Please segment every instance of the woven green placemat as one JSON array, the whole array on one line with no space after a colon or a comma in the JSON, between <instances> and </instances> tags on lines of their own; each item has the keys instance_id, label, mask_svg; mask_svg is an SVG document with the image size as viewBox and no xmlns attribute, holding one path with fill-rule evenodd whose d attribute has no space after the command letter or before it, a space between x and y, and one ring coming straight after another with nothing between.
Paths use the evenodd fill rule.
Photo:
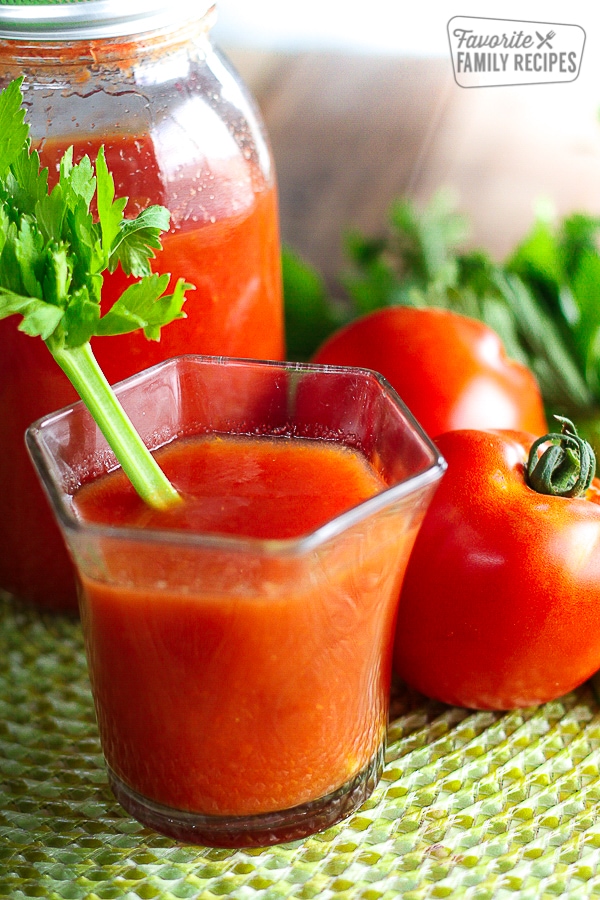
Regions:
<instances>
[{"instance_id":1,"label":"woven green placemat","mask_svg":"<svg viewBox=\"0 0 600 900\"><path fill-rule=\"evenodd\" d=\"M1 0L0 6L28 6L51 5L62 5L77 2L85 2L85 0Z\"/></svg>"},{"instance_id":2,"label":"woven green placemat","mask_svg":"<svg viewBox=\"0 0 600 900\"><path fill-rule=\"evenodd\" d=\"M589 686L546 706L507 714L467 712L428 702L406 691L395 698L385 776L371 800L347 821L311 839L261 850L229 851L179 845L140 826L119 807L107 786L87 679L80 628L74 620L41 616L0 597L0 896L18 900L38 896L54 900L176 900L208 900L225 897L253 900L332 898L339 900L420 900L424 898L581 898L600 895L600 712Z\"/></svg>"}]
</instances>

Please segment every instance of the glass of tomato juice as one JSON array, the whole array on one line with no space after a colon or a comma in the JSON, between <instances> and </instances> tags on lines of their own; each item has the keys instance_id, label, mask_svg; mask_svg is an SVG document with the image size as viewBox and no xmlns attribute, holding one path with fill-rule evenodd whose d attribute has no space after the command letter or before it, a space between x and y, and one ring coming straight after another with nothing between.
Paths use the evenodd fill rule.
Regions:
<instances>
[{"instance_id":1,"label":"glass of tomato juice","mask_svg":"<svg viewBox=\"0 0 600 900\"><path fill-rule=\"evenodd\" d=\"M75 564L88 662L101 740L111 786L122 805L140 821L180 840L216 846L258 846L299 838L335 823L361 804L373 790L382 768L387 722L394 623L400 584L414 538L445 462L384 379L368 370L184 355L121 382L116 391L132 421L185 501L161 514L145 508L126 481L102 435L81 402L40 420L27 431L27 444Z\"/></svg>"}]
</instances>

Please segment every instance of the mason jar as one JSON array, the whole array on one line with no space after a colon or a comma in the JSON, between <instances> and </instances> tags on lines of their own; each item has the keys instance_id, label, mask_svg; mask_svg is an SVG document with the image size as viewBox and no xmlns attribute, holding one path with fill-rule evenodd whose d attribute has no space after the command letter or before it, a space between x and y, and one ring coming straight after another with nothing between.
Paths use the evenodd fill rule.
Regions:
<instances>
[{"instance_id":1,"label":"mason jar","mask_svg":"<svg viewBox=\"0 0 600 900\"><path fill-rule=\"evenodd\" d=\"M276 187L270 147L257 109L236 73L211 43L210 29L216 15L212 0L68 0L62 3L0 3L0 88L20 75L32 141L55 183L61 154L72 145L76 162L86 154L94 161L101 144L114 177L117 196L129 197L124 215L131 217L150 204L163 204L171 213L171 226L153 263L153 271L183 278L194 286L185 304L186 317L163 329L160 342L147 341L141 333L96 339L92 347L109 381L113 383L165 359L184 353L282 359L284 348ZM74 608L76 600L71 565L24 448L23 431L34 420L73 401L75 393L41 341L20 333L13 317L0 324L0 588L47 608ZM120 269L105 278L101 305L105 312L130 282Z\"/></svg>"}]
</instances>

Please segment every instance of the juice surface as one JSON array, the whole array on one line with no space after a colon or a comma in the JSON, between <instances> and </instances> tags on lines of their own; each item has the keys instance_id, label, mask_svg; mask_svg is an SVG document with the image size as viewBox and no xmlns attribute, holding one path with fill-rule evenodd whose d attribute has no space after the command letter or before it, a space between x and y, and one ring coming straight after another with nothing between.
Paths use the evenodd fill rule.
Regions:
<instances>
[{"instance_id":1,"label":"juice surface","mask_svg":"<svg viewBox=\"0 0 600 900\"><path fill-rule=\"evenodd\" d=\"M306 535L332 518L384 489L386 485L359 453L332 442L298 439L216 435L177 441L157 452L156 458L185 501L169 511L150 509L139 497L121 469L82 488L75 496L75 510L84 521L141 528L174 529L271 539L285 539Z\"/></svg>"},{"instance_id":2,"label":"juice surface","mask_svg":"<svg viewBox=\"0 0 600 900\"><path fill-rule=\"evenodd\" d=\"M132 215L150 203L162 203L172 210L171 231L163 238L163 248L153 263L153 270L183 277L196 286L185 305L186 318L164 328L160 342L149 342L140 333L93 340L94 351L109 381L113 383L165 359L184 353L195 353L281 359L284 352L276 191L274 185L262 182L253 166L239 157L213 162L203 158L167 196L151 137L123 136L103 140L118 195L130 197L126 215ZM0 322L0 546L0 587L47 607L76 607L72 568L62 541L25 450L23 436L26 427L36 419L78 399L41 341L18 332L16 316ZM129 282L120 270L105 278L102 309L107 310ZM64 147L47 143L40 147L42 163L49 166L51 184ZM100 141L80 139L74 146L75 161L87 152L94 161Z\"/></svg>"},{"instance_id":3,"label":"juice surface","mask_svg":"<svg viewBox=\"0 0 600 900\"><path fill-rule=\"evenodd\" d=\"M252 545L245 551L206 547L201 550L141 539L100 541L102 563L96 547L92 568L82 565L82 613L90 670L104 753L114 773L139 794L169 807L210 815L247 815L286 809L326 796L363 770L382 746L386 729L393 625L400 580L411 540L398 515L363 522L309 554L271 555ZM83 487L75 497L76 512L86 520L144 528L143 536L155 527L280 539L302 535L386 487L360 454L325 442L293 439L215 437L180 441L158 452L161 465L186 499L184 504L169 514L146 511L117 472Z\"/></svg>"}]
</instances>

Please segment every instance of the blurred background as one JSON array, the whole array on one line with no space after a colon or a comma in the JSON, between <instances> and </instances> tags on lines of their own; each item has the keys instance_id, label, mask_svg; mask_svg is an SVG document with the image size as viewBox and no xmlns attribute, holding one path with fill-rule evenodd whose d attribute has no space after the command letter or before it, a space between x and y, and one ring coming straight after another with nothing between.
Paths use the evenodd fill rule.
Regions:
<instances>
[{"instance_id":1,"label":"blurred background","mask_svg":"<svg viewBox=\"0 0 600 900\"><path fill-rule=\"evenodd\" d=\"M350 226L374 235L383 229L391 200L402 195L423 203L441 187L451 188L471 224L469 244L484 247L501 260L530 227L537 206L551 207L561 216L576 209L600 215L600 18L595 5L587 2L500 2L482 4L474 0L410 3L399 0L303 0L302 4L268 0L219 0L215 38L240 71L258 101L270 135L277 165L283 238L331 280L344 266L340 234ZM586 41L580 76L572 83L467 89L458 86L453 77L446 24L454 15L490 17L575 24L586 30Z\"/></svg>"}]
</instances>

